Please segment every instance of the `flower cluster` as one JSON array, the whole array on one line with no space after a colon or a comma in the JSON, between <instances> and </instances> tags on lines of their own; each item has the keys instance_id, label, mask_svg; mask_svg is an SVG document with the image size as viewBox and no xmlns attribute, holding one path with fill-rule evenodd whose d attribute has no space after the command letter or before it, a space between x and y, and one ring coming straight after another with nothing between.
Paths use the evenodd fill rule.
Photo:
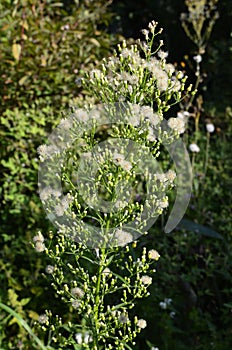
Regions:
<instances>
[{"instance_id":1,"label":"flower cluster","mask_svg":"<svg viewBox=\"0 0 232 350\"><path fill-rule=\"evenodd\" d=\"M160 39L158 47L154 53L153 50L155 37L163 31L157 29L157 22L151 22L147 29L141 30L145 37L145 42L138 41L138 43L128 47L125 41L120 45L118 45L118 50L115 55L104 60L102 65L102 69L94 69L91 73L87 74L83 82L85 88L95 94L98 101L107 102L125 101L133 103L146 105L153 101L153 104L159 112L168 110L170 101L174 98L178 103L182 97L182 93L185 87L186 78L182 72L176 71L175 66L166 61L168 54L160 49L164 43ZM189 91L192 89L189 86Z\"/></svg>"}]
</instances>

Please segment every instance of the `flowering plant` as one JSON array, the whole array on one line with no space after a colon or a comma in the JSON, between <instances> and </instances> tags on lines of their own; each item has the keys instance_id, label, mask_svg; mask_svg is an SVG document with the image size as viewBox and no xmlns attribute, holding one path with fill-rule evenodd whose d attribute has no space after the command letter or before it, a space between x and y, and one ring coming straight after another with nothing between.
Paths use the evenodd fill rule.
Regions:
<instances>
[{"instance_id":1,"label":"flowering plant","mask_svg":"<svg viewBox=\"0 0 232 350\"><path fill-rule=\"evenodd\" d=\"M157 163L161 149L161 144L172 145L184 131L184 122L182 118L171 118L164 125L164 114L174 104L179 102L183 97L186 79L182 72L177 72L172 64L166 62L166 53L160 50L162 40L155 49L154 39L161 31L156 32L157 22L150 22L147 30L143 30L145 41L127 48L126 42L118 46L118 53L103 62L101 70L94 70L83 78L83 87L95 97L98 106L89 105L82 108L72 107L70 116L62 121L50 138L50 144L40 146L38 150L41 162L39 177L40 196L48 217L59 228L56 235L50 233L48 244L41 232L34 237L35 249L39 252L45 252L54 262L46 267L46 273L52 277L52 285L73 314L73 318L65 326L59 317L54 327L52 314L49 310L38 319L44 330L50 330L49 345L59 343L59 346L75 345L75 349L80 349L77 344L81 345L83 349L132 349L137 335L146 325L146 321L134 314L133 308L137 299L147 297L155 270L153 265L159 258L159 253L153 249L147 252L146 248L137 247L137 239L150 228L157 218L168 206L167 191L173 187L176 174L170 169L163 173ZM69 332L68 338L64 336L64 329Z\"/></svg>"}]
</instances>

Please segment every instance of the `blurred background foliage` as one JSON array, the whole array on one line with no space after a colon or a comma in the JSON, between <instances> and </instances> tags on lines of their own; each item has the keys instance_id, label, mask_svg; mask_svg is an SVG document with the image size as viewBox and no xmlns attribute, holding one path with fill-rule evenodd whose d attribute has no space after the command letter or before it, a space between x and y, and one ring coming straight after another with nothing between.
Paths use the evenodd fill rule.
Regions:
<instances>
[{"instance_id":1,"label":"blurred background foliage","mask_svg":"<svg viewBox=\"0 0 232 350\"><path fill-rule=\"evenodd\" d=\"M30 244L33 235L39 230L50 230L38 196L37 183L38 158L36 148L46 140L48 133L57 125L70 103L81 104L85 94L80 85L81 71L91 69L92 64L99 64L102 58L109 55L123 37L137 39L150 20L155 19L164 30L163 37L170 62L185 70L193 84L196 78L192 58L199 53L199 47L185 34L180 15L188 12L187 1L162 0L137 2L131 0L97 1L85 0L0 0L0 94L1 98L0 113L1 170L0 189L0 300L13 308L31 324L38 318L38 314L49 308L69 319L69 309L56 300L48 282L41 275L48 263L34 252ZM143 305L139 304L137 312L148 321L148 326L138 339L138 349L150 349L152 345L162 350L184 350L188 348L194 350L230 350L232 346L231 261L231 206L232 168L231 153L232 117L231 94L232 70L231 66L232 52L232 1L220 0L216 4L219 17L215 22L203 55L203 78L197 95L201 100L199 130L194 130L194 121L190 120L186 143L196 138L201 151L196 156L193 195L186 217L191 220L189 228L179 227L169 236L154 228L141 244L158 250L161 257L151 295ZM17 324L17 320L8 317L3 311L0 317L0 349L31 349L32 345L27 335ZM207 177L205 171L207 137L205 127L207 121L214 123L217 129L211 136L208 158ZM171 298L172 302L165 310L158 305L166 298ZM207 227L223 235L223 239L214 238ZM207 17L206 28L211 21ZM172 318L170 312L176 312ZM194 5L194 0L188 2ZM198 0L198 5L204 1Z\"/></svg>"}]
</instances>

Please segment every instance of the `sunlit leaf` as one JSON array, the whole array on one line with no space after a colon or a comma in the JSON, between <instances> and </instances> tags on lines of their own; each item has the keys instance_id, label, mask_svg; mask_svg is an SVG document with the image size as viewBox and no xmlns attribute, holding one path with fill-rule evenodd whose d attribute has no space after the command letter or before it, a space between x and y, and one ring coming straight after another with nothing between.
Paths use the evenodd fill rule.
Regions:
<instances>
[{"instance_id":1,"label":"sunlit leaf","mask_svg":"<svg viewBox=\"0 0 232 350\"><path fill-rule=\"evenodd\" d=\"M20 56L21 52L21 45L16 43L15 42L12 46L12 52L13 56L17 62L18 61L19 61Z\"/></svg>"}]
</instances>

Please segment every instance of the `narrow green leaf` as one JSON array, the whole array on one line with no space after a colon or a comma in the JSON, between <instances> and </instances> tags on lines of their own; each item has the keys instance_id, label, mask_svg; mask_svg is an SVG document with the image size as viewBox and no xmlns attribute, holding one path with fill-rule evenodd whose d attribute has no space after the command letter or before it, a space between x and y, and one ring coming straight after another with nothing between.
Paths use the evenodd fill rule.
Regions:
<instances>
[{"instance_id":1,"label":"narrow green leaf","mask_svg":"<svg viewBox=\"0 0 232 350\"><path fill-rule=\"evenodd\" d=\"M21 316L12 309L6 305L0 302L0 308L4 309L7 312L12 316L17 319L19 326L21 326L25 328L25 329L31 336L34 340L39 346L41 350L48 350L48 349L40 340L33 332L31 328L28 325L21 317Z\"/></svg>"},{"instance_id":2,"label":"narrow green leaf","mask_svg":"<svg viewBox=\"0 0 232 350\"><path fill-rule=\"evenodd\" d=\"M219 234L219 233L212 229L203 225L199 224L187 219L182 219L178 226L187 230L210 237L220 239L224 239L222 235Z\"/></svg>"}]
</instances>

